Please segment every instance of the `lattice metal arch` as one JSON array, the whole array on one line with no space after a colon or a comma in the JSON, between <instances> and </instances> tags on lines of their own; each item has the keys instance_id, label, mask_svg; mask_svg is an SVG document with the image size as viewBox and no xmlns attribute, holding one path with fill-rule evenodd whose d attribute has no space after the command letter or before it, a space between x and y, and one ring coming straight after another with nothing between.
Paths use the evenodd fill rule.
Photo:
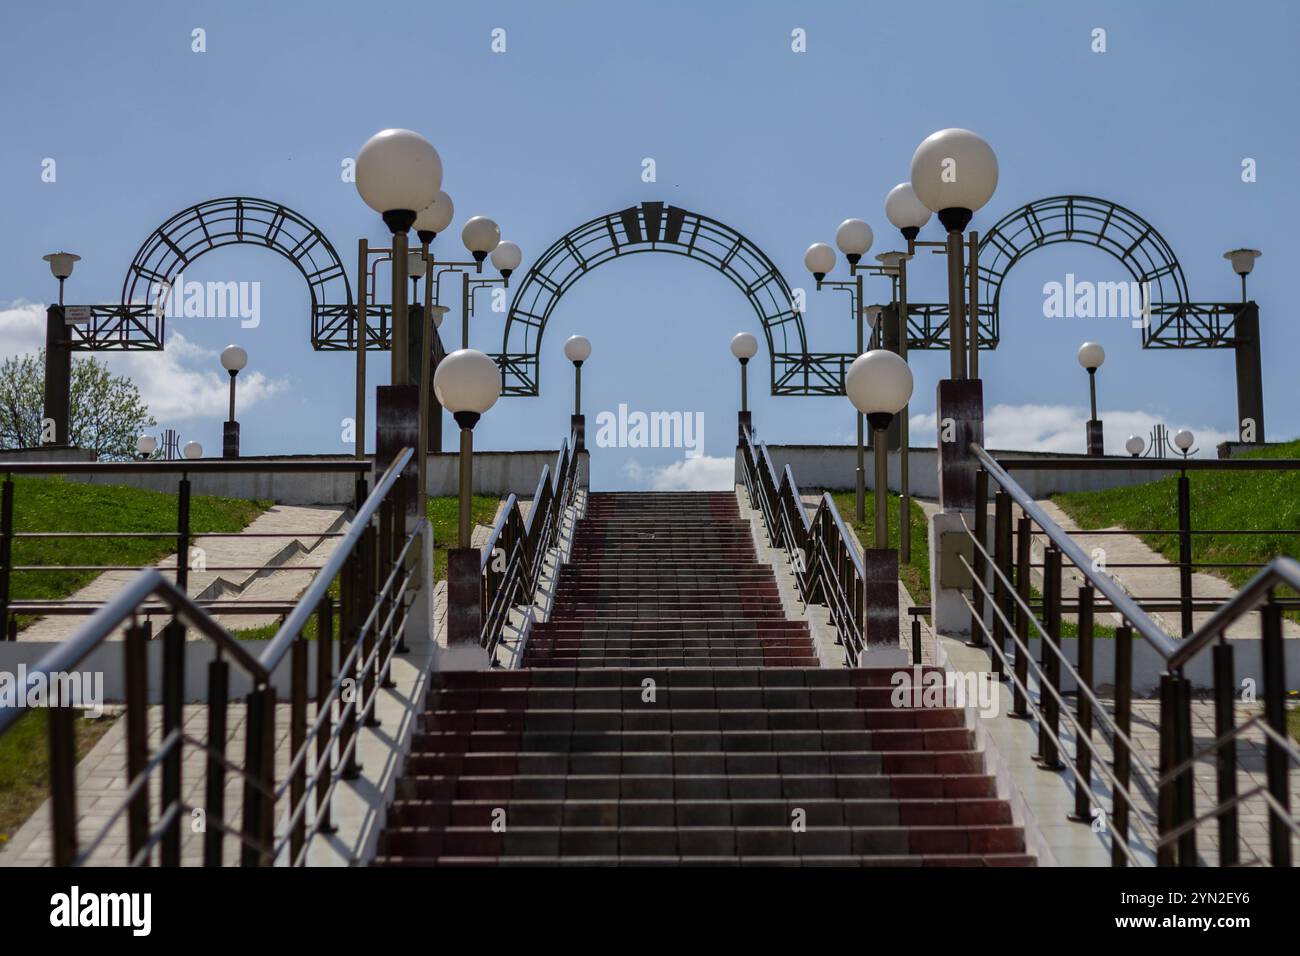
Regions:
<instances>
[{"instance_id":1,"label":"lattice metal arch","mask_svg":"<svg viewBox=\"0 0 1300 956\"><path fill-rule=\"evenodd\" d=\"M306 279L312 300L312 341L315 348L351 348L353 307L349 278L334 248L325 235L305 217L280 203L249 197L226 197L202 202L178 212L157 228L140 246L124 278L120 304L90 306L91 322L72 327L74 350L157 350L163 347L166 320L156 300L159 288L169 285L195 260L209 251L229 245L248 244L266 247L288 259Z\"/></svg>"},{"instance_id":2,"label":"lattice metal arch","mask_svg":"<svg viewBox=\"0 0 1300 956\"><path fill-rule=\"evenodd\" d=\"M681 255L706 263L721 272L746 296L760 321L772 360L771 371L773 389L776 393L778 380L808 352L802 316L795 308L790 286L768 256L746 237L718 220L659 202L648 202L594 218L562 236L541 255L516 289L507 317L501 354L494 356L503 370L504 395L537 396L539 377L538 352L547 321L560 298L580 277L599 265L623 255L652 252Z\"/></svg>"}]
</instances>

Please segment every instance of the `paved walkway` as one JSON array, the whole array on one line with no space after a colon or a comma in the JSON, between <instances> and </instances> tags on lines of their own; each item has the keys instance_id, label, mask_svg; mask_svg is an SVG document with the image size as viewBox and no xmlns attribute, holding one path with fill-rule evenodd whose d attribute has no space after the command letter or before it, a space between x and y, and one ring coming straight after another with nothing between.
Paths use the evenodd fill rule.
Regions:
<instances>
[{"instance_id":1,"label":"paved walkway","mask_svg":"<svg viewBox=\"0 0 1300 956\"><path fill-rule=\"evenodd\" d=\"M346 510L339 507L274 505L251 522L240 535L224 536L199 535L192 542L203 568L241 567L267 570L206 570L192 566L186 592L195 599L220 599L256 602L293 601L306 589L317 572L313 568L325 562L340 538L323 536L346 529ZM84 623L86 615L51 615L33 623L19 634L19 641L57 641L66 639ZM111 598L139 571L107 571L69 597L73 600L102 603ZM228 628L250 628L273 622L278 615L226 614L217 619ZM173 553L155 566L169 578L175 575L176 557ZM278 536L253 538L252 534Z\"/></svg>"}]
</instances>

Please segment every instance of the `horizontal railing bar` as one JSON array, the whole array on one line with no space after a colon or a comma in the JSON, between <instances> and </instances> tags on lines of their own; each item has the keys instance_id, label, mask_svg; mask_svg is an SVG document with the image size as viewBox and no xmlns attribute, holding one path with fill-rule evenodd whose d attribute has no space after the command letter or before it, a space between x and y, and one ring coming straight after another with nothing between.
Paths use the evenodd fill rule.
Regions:
<instances>
[{"instance_id":1,"label":"horizontal railing bar","mask_svg":"<svg viewBox=\"0 0 1300 956\"><path fill-rule=\"evenodd\" d=\"M1253 471L1268 470L1289 471L1300 470L1300 459L1212 459L1196 458L1180 459L1080 458L1024 458L1006 457L997 459L1000 466L1007 470L1038 470L1123 471L1127 470L1172 471L1192 470L1205 471Z\"/></svg>"},{"instance_id":2,"label":"horizontal railing bar","mask_svg":"<svg viewBox=\"0 0 1300 956\"><path fill-rule=\"evenodd\" d=\"M79 539L92 538L163 538L174 539L177 534L175 530L158 532L17 532L11 536L16 539L21 538L48 539L73 538ZM229 532L191 531L193 538L311 538L342 537L346 532L327 532L311 531L289 532L247 532L241 531Z\"/></svg>"},{"instance_id":3,"label":"horizontal railing bar","mask_svg":"<svg viewBox=\"0 0 1300 956\"><path fill-rule=\"evenodd\" d=\"M1093 571L1091 567L1092 560L1069 534L1059 527L1041 506L980 446L972 441L970 448L996 483L1006 491L1029 518L1043 529L1054 544L1084 578L1091 582L1132 625L1167 660L1178 646L1109 575Z\"/></svg>"},{"instance_id":4,"label":"horizontal railing bar","mask_svg":"<svg viewBox=\"0 0 1300 956\"><path fill-rule=\"evenodd\" d=\"M131 565L14 565L10 570L27 572L58 571L142 571L145 566ZM207 571L277 571L320 570L327 565L207 565L202 570ZM156 569L162 572L175 572L175 567L162 567ZM167 537L175 538L177 534L173 533Z\"/></svg>"},{"instance_id":5,"label":"horizontal railing bar","mask_svg":"<svg viewBox=\"0 0 1300 956\"><path fill-rule=\"evenodd\" d=\"M1074 533L1082 535L1151 535L1180 536L1184 534L1197 535L1252 535L1259 536L1282 535L1300 535L1300 529L1281 529L1261 530L1239 529L1194 529L1180 530L1176 528L1131 530L1126 528L1109 528L1107 529L1077 529ZM1030 528L1030 534L1040 537L1044 532Z\"/></svg>"},{"instance_id":6,"label":"horizontal railing bar","mask_svg":"<svg viewBox=\"0 0 1300 956\"><path fill-rule=\"evenodd\" d=\"M10 613L23 614L64 615L89 614L103 606L102 602L66 601L12 601L9 606ZM232 600L225 602L194 602L197 606L209 611L224 614L254 614L287 612L297 605L292 601L270 602L242 602ZM137 610L142 615L168 613L172 609L167 604L150 604L146 602L138 606Z\"/></svg>"},{"instance_id":7,"label":"horizontal railing bar","mask_svg":"<svg viewBox=\"0 0 1300 956\"><path fill-rule=\"evenodd\" d=\"M20 474L147 474L263 473L279 473L294 474L319 472L361 473L370 471L372 464L369 459L322 459L310 461L283 461L241 458L237 459L190 460L182 462L157 462L153 461L105 462L72 461L58 462L0 462L0 473Z\"/></svg>"}]
</instances>

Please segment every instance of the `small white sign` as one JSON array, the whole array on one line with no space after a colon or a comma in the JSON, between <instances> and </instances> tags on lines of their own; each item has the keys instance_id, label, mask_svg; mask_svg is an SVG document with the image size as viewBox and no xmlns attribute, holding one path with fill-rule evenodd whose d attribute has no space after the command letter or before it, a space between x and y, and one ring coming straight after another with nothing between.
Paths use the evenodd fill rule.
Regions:
<instances>
[{"instance_id":1,"label":"small white sign","mask_svg":"<svg viewBox=\"0 0 1300 956\"><path fill-rule=\"evenodd\" d=\"M85 325L90 323L92 318L92 311L90 307L86 306L70 306L65 308L65 323L68 325Z\"/></svg>"}]
</instances>

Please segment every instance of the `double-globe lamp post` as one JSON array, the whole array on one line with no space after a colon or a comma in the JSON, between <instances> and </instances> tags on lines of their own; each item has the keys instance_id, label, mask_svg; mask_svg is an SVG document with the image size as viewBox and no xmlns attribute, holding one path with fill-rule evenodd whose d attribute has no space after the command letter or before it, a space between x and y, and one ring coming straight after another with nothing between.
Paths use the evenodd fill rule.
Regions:
<instances>
[{"instance_id":1,"label":"double-globe lamp post","mask_svg":"<svg viewBox=\"0 0 1300 956\"><path fill-rule=\"evenodd\" d=\"M1097 415L1096 380L1096 373L1105 361L1105 350L1099 343L1085 342L1078 348L1077 357L1080 365L1087 371L1089 378L1090 404L1090 416L1086 428L1086 451L1089 456L1104 456L1103 427Z\"/></svg>"},{"instance_id":2,"label":"double-globe lamp post","mask_svg":"<svg viewBox=\"0 0 1300 956\"><path fill-rule=\"evenodd\" d=\"M457 547L448 550L448 644L477 644L482 627L480 593L482 562L480 551L471 544L472 527L471 510L473 482L473 429L482 415L495 404L501 393L501 372L493 360L482 352L471 349L461 349L446 355L433 374L433 388L439 403L450 411L460 430L459 471L459 514Z\"/></svg>"}]
</instances>

